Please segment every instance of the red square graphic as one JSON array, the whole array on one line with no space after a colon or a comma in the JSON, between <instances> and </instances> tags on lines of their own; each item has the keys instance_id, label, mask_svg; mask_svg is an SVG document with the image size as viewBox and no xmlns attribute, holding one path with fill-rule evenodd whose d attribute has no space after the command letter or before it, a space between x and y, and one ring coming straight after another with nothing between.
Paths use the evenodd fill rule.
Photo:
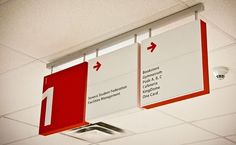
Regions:
<instances>
[{"instance_id":1,"label":"red square graphic","mask_svg":"<svg viewBox=\"0 0 236 145\"><path fill-rule=\"evenodd\" d=\"M87 124L85 121L85 107L87 83L87 78L88 62L83 62L85 63L80 64L44 77L43 94L43 99L41 105L41 110L40 123L39 134L43 135L47 135L62 131L76 127L82 126Z\"/></svg>"}]
</instances>

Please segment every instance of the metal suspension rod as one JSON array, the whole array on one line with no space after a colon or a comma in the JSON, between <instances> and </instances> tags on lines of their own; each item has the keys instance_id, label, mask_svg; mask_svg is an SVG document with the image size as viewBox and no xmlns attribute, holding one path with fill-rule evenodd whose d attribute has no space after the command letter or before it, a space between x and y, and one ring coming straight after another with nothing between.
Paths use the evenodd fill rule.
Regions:
<instances>
[{"instance_id":1,"label":"metal suspension rod","mask_svg":"<svg viewBox=\"0 0 236 145\"><path fill-rule=\"evenodd\" d=\"M195 20L198 20L198 11L195 11Z\"/></svg>"},{"instance_id":2,"label":"metal suspension rod","mask_svg":"<svg viewBox=\"0 0 236 145\"><path fill-rule=\"evenodd\" d=\"M150 27L148 31L149 35L149 38L152 37L152 29Z\"/></svg>"}]
</instances>

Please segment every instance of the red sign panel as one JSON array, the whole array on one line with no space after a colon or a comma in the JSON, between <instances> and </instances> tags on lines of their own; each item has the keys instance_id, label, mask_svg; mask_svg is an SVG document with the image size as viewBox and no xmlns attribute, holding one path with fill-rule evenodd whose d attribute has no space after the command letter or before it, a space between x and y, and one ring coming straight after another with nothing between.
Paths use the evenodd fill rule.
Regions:
<instances>
[{"instance_id":1,"label":"red sign panel","mask_svg":"<svg viewBox=\"0 0 236 145\"><path fill-rule=\"evenodd\" d=\"M41 106L41 112L40 123L39 134L43 135L47 135L62 131L73 128L82 126L87 124L85 121L85 107L87 83L87 78L88 62L83 62L85 63L80 64L56 73L49 75L44 78L43 93L43 98Z\"/></svg>"}]
</instances>

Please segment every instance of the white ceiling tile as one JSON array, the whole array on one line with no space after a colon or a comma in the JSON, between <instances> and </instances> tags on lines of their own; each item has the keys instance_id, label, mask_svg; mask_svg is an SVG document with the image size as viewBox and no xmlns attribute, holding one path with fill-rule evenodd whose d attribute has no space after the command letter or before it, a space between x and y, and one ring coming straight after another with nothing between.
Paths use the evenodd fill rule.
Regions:
<instances>
[{"instance_id":1,"label":"white ceiling tile","mask_svg":"<svg viewBox=\"0 0 236 145\"><path fill-rule=\"evenodd\" d=\"M21 141L10 144L8 145L86 145L90 144L86 142L81 140L65 136L66 135L55 134L54 135L44 136L38 136L34 137Z\"/></svg>"},{"instance_id":2,"label":"white ceiling tile","mask_svg":"<svg viewBox=\"0 0 236 145\"><path fill-rule=\"evenodd\" d=\"M235 43L225 47L215 50L209 53L209 69L210 81L210 85L211 89L219 88L225 86L231 85L236 83L236 58L235 60L236 52L236 43ZM228 67L229 71L226 75L224 80L219 81L218 78L217 80L213 74L213 67L223 66Z\"/></svg>"},{"instance_id":3,"label":"white ceiling tile","mask_svg":"<svg viewBox=\"0 0 236 145\"><path fill-rule=\"evenodd\" d=\"M166 115L158 111L149 109L151 110L145 110L134 113L113 119L108 120L104 121L104 122L118 127L123 129L128 130L133 132L138 133L144 132L157 129L164 128L170 126L171 126L182 123L182 121L176 119Z\"/></svg>"},{"instance_id":4,"label":"white ceiling tile","mask_svg":"<svg viewBox=\"0 0 236 145\"><path fill-rule=\"evenodd\" d=\"M6 72L10 70L18 67L28 63L32 61L33 61L33 59L25 55L24 55L12 50L13 49L6 48L4 45L3 47L0 43L0 74Z\"/></svg>"},{"instance_id":5,"label":"white ceiling tile","mask_svg":"<svg viewBox=\"0 0 236 145\"><path fill-rule=\"evenodd\" d=\"M210 92L210 94L182 101L174 103L159 107L158 107L154 109L159 109L172 115L182 119L186 121L192 121L215 116L236 112L236 104L235 106L236 99L235 94L236 86L230 86L232 87L227 87L222 89L218 89Z\"/></svg>"},{"instance_id":6,"label":"white ceiling tile","mask_svg":"<svg viewBox=\"0 0 236 145\"><path fill-rule=\"evenodd\" d=\"M232 71L232 67L229 71L225 76L226 77L222 80L218 80L213 73L213 68L214 67L210 68L209 73L210 84L210 88L213 90L217 88L219 88L227 86L234 85L236 84L236 72L234 68ZM227 66L229 65L225 65L223 66Z\"/></svg>"},{"instance_id":7,"label":"white ceiling tile","mask_svg":"<svg viewBox=\"0 0 236 145\"><path fill-rule=\"evenodd\" d=\"M231 115L223 116L220 117L209 119L193 122L195 123L192 123L200 127L215 133L220 135L223 136L227 136L231 135L236 134L236 114Z\"/></svg>"},{"instance_id":8,"label":"white ceiling tile","mask_svg":"<svg viewBox=\"0 0 236 145\"><path fill-rule=\"evenodd\" d=\"M102 143L99 144L101 145L127 145L145 145L143 144L154 145L158 144L163 145L177 145L184 144L201 140L212 139L210 138L215 138L216 136L202 130L198 128L185 124L187 125L181 125L174 127L169 128L161 130L149 132L148 133L133 135L135 136L130 136L123 138L115 140Z\"/></svg>"},{"instance_id":9,"label":"white ceiling tile","mask_svg":"<svg viewBox=\"0 0 236 145\"><path fill-rule=\"evenodd\" d=\"M26 125L19 123L18 122L3 118L0 118L0 144L3 144L11 142L33 136L38 134L38 128Z\"/></svg>"},{"instance_id":10,"label":"white ceiling tile","mask_svg":"<svg viewBox=\"0 0 236 145\"><path fill-rule=\"evenodd\" d=\"M235 144L227 140L220 138L216 139L210 140L209 141L205 141L197 143L189 144L190 145L235 145Z\"/></svg>"},{"instance_id":11,"label":"white ceiling tile","mask_svg":"<svg viewBox=\"0 0 236 145\"><path fill-rule=\"evenodd\" d=\"M214 51L210 52L209 57L209 64L211 67L218 66L225 66L229 65L230 68L230 65L233 69L236 68L236 61L235 57L236 53L236 43L234 43L230 45Z\"/></svg>"},{"instance_id":12,"label":"white ceiling tile","mask_svg":"<svg viewBox=\"0 0 236 145\"><path fill-rule=\"evenodd\" d=\"M208 20L212 22L224 31L234 37L235 40L236 38L236 28L235 30L236 22L236 1L234 0L181 0L183 1L190 6L200 2L203 2L205 7L205 10L200 14L202 15Z\"/></svg>"},{"instance_id":13,"label":"white ceiling tile","mask_svg":"<svg viewBox=\"0 0 236 145\"><path fill-rule=\"evenodd\" d=\"M49 73L49 70L47 70L45 64L42 63L37 61L35 61L18 69L12 70L7 73L0 75L0 90L1 94L0 101L0 115L1 115L13 112L23 108L28 108L26 107L32 106L41 102L41 94L42 90L43 78L44 75Z\"/></svg>"},{"instance_id":14,"label":"white ceiling tile","mask_svg":"<svg viewBox=\"0 0 236 145\"><path fill-rule=\"evenodd\" d=\"M19 111L16 112L5 116L8 118L9 118L20 121L36 126L39 126L40 114L40 105L38 105L33 107L32 107L28 109L26 109Z\"/></svg>"},{"instance_id":15,"label":"white ceiling tile","mask_svg":"<svg viewBox=\"0 0 236 145\"><path fill-rule=\"evenodd\" d=\"M103 39L107 39L115 34L119 34L154 20L159 17L162 17L174 11L177 11L186 7L185 5L179 3L175 0L143 0L129 1L125 0L113 1L106 0L102 1L91 1L73 0L69 1L61 0L60 1L54 0L47 1L43 0L34 1L28 0L24 1L18 0L10 1L0 6L0 14L1 18L0 29L0 43L4 44L17 50L22 51L32 56L39 58L53 54L79 44L86 43L87 46L102 40ZM172 10L167 10L169 8Z\"/></svg>"},{"instance_id":16,"label":"white ceiling tile","mask_svg":"<svg viewBox=\"0 0 236 145\"><path fill-rule=\"evenodd\" d=\"M230 37L223 32L218 28L210 23L205 22L207 23L207 36L208 50L212 50L218 48L231 44L235 42L235 40Z\"/></svg>"},{"instance_id":17,"label":"white ceiling tile","mask_svg":"<svg viewBox=\"0 0 236 145\"><path fill-rule=\"evenodd\" d=\"M47 61L51 62L57 58L70 54L80 49L85 48L97 43L108 39L116 36L123 33L133 29L136 28L137 28L146 24L162 18L184 9L188 7L185 4L181 3L175 3L178 1L171 1L174 2L173 5L168 8L164 10L163 11L164 8L160 11L155 13L155 14L144 17L144 18L137 21L121 27L118 29L114 29L114 30L107 33L94 38L80 43L78 43L74 46L64 50L40 59L40 60ZM155 4L150 4L153 2L149 0L148 2L150 2L148 10L145 12L142 12L142 15L146 13L147 12L150 12L150 8L154 8L153 10L156 11L158 11L158 8L155 8L152 6L161 6L158 4L166 4L159 0L152 0L157 3ZM138 1L135 1L135 6L139 6L141 5L136 2ZM136 9L139 10L143 10L143 6L141 6L141 9ZM125 16L124 18L128 18L129 17ZM126 15L129 14L129 12L127 12ZM141 0L139 1L146 2L142 0ZM124 1L122 4L125 5ZM136 13L137 15L138 17L138 13ZM165 2L169 2L167 1L165 1Z\"/></svg>"},{"instance_id":18,"label":"white ceiling tile","mask_svg":"<svg viewBox=\"0 0 236 145\"><path fill-rule=\"evenodd\" d=\"M236 135L227 137L229 139L235 142L236 144Z\"/></svg>"}]
</instances>

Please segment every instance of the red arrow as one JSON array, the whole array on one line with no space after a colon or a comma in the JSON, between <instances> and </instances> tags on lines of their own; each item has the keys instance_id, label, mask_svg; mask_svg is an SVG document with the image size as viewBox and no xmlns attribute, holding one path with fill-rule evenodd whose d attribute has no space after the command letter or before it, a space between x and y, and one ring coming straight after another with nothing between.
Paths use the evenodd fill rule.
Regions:
<instances>
[{"instance_id":1,"label":"red arrow","mask_svg":"<svg viewBox=\"0 0 236 145\"><path fill-rule=\"evenodd\" d=\"M97 72L101 66L101 62L100 64L97 60L96 65L93 66L93 69L96 69Z\"/></svg>"},{"instance_id":2,"label":"red arrow","mask_svg":"<svg viewBox=\"0 0 236 145\"><path fill-rule=\"evenodd\" d=\"M147 50L151 50L151 53L154 51L157 45L153 42L151 42L151 46L147 47Z\"/></svg>"}]
</instances>

